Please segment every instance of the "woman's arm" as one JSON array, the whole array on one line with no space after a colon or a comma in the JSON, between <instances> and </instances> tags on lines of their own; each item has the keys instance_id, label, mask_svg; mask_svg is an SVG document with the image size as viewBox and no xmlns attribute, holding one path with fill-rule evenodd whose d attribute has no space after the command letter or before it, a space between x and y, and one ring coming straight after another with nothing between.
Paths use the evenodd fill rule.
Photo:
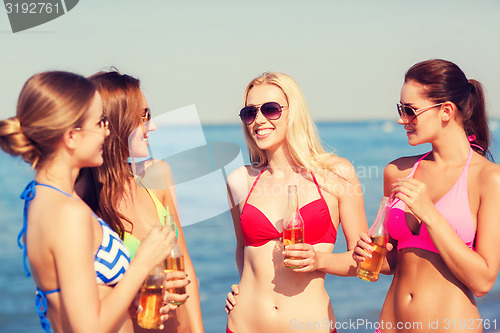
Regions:
<instances>
[{"instance_id":1,"label":"woman's arm","mask_svg":"<svg viewBox=\"0 0 500 333\"><path fill-rule=\"evenodd\" d=\"M178 233L177 243L183 255L184 259L185 270L191 282L186 288L187 293L189 296L185 304L190 322L191 332L204 332L200 302L198 281L193 264L190 258L179 217L178 216L176 208L176 200L170 190L174 185L174 181L166 174L167 184L163 198L163 204L170 209L169 210L171 216L177 227ZM167 163L162 162L165 166L164 170L171 170Z\"/></svg>"},{"instance_id":2,"label":"woman's arm","mask_svg":"<svg viewBox=\"0 0 500 333\"><path fill-rule=\"evenodd\" d=\"M245 199L248 192L248 173L246 167L240 167L232 172L227 179L228 197L228 201L236 238L236 243L235 258L240 278L243 271L244 253L244 241L240 221L240 206Z\"/></svg>"},{"instance_id":3,"label":"woman's arm","mask_svg":"<svg viewBox=\"0 0 500 333\"><path fill-rule=\"evenodd\" d=\"M367 232L368 228L367 223L364 206L363 193L363 188L360 183L353 165L346 159L340 157L340 161L336 163L336 171L342 178L339 183L327 187L331 188L338 198L339 219L346 239L347 247L347 252L341 253L325 253L319 252L318 269L327 273L342 276L352 276L356 275L357 264L352 257L353 251L359 238L360 233ZM338 179L338 177L330 177L330 179Z\"/></svg>"},{"instance_id":4,"label":"woman's arm","mask_svg":"<svg viewBox=\"0 0 500 333\"><path fill-rule=\"evenodd\" d=\"M54 238L50 240L52 253L54 257L64 310L67 314L70 325L75 332L87 332L110 331L114 330L121 324L127 313L129 307L140 288L145 278L155 265L163 261L172 247L164 245L172 241L174 235L165 228L152 230L138 250L136 257L132 262L122 278L103 299L99 299L94 263L95 247L100 241L102 234L101 227L91 214L88 208L80 202L74 201L61 206L53 212L51 219L56 222L57 232L53 233Z\"/></svg>"},{"instance_id":5,"label":"woman's arm","mask_svg":"<svg viewBox=\"0 0 500 333\"><path fill-rule=\"evenodd\" d=\"M302 257L302 260L294 260L292 264L303 267L293 270L299 272L306 272L315 270L319 270L330 274L342 276L355 276L357 265L353 258L353 251L359 238L360 233L368 231L363 200L363 189L358 179L354 168L350 162L346 159L338 157L333 157L336 159L335 168L335 173L327 172L322 179L325 184L325 199L337 203L339 219L347 242L347 252L341 253L335 253L316 251L312 245L308 244L299 244L287 246L283 254L287 257ZM292 263L289 258L285 261ZM335 206L331 203L328 207ZM331 221L335 225L337 221Z\"/></svg>"}]
</instances>

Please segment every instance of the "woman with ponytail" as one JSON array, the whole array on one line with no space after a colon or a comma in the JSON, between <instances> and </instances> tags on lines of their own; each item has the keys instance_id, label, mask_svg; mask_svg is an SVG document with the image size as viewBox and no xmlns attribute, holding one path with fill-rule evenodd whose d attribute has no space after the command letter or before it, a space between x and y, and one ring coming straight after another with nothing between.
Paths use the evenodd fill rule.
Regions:
<instances>
[{"instance_id":1,"label":"woman with ponytail","mask_svg":"<svg viewBox=\"0 0 500 333\"><path fill-rule=\"evenodd\" d=\"M29 277L28 260L37 287L36 308L43 329L48 332L52 329L57 332L134 332L128 309L149 272L166 258L172 248L171 242L176 236L166 228L152 230L141 244L133 261L130 260L128 251L118 236L104 221L93 214L91 210L74 192L75 181L81 168L100 166L103 162L103 145L109 133L107 119L103 114L102 100L93 83L81 76L65 72L45 72L33 76L26 82L19 97L16 116L0 122L0 147L11 155L20 156L36 170L35 180L29 183L20 197L25 200L23 227L18 238L23 254L26 273ZM182 280L174 281L183 285L187 282ZM161 312L166 313L170 307L164 307Z\"/></svg>"},{"instance_id":2,"label":"woman with ponytail","mask_svg":"<svg viewBox=\"0 0 500 333\"><path fill-rule=\"evenodd\" d=\"M409 144L413 146L425 143L432 144L432 150L424 155L399 158L388 165L384 173L384 193L392 199L388 222L390 241L387 246L388 252L381 272L395 275L383 305L378 332L482 332L482 324L474 296L478 297L485 296L494 285L500 266L500 252L496 249L500 235L498 202L500 198L500 167L485 158L489 153L489 134L483 90L480 83L474 80L468 80L460 68L449 61L435 59L418 63L407 71L401 93L400 102L397 106L400 117L399 122L406 130ZM360 262L371 256L373 249L368 235L362 234L353 254L355 260Z\"/></svg>"}]
</instances>

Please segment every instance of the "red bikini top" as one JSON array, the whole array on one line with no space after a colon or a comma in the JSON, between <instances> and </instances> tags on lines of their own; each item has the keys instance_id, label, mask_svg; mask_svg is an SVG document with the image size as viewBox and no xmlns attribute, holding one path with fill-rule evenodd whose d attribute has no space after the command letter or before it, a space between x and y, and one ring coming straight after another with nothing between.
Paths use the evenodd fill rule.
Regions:
<instances>
[{"instance_id":1,"label":"red bikini top","mask_svg":"<svg viewBox=\"0 0 500 333\"><path fill-rule=\"evenodd\" d=\"M320 195L320 198L309 203L299 209L301 215L304 221L304 241L309 244L326 243L335 244L336 240L337 231L334 226L332 220L328 207L313 173L311 174ZM240 222L245 246L261 246L272 240L282 237L282 232L279 232L270 220L256 207L247 203L250 196L265 168L263 169L255 181L247 197L240 215Z\"/></svg>"}]
</instances>

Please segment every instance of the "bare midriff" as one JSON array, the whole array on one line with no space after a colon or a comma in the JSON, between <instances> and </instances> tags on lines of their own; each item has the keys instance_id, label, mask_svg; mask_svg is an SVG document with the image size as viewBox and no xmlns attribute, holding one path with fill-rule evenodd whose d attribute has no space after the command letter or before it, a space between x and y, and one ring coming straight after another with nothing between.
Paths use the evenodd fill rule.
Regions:
<instances>
[{"instance_id":1,"label":"bare midriff","mask_svg":"<svg viewBox=\"0 0 500 333\"><path fill-rule=\"evenodd\" d=\"M379 322L383 333L391 332L482 332L482 325L473 293L451 273L439 254L422 249L412 248L407 248L398 251L398 263L394 277L385 300Z\"/></svg>"},{"instance_id":2,"label":"bare midriff","mask_svg":"<svg viewBox=\"0 0 500 333\"><path fill-rule=\"evenodd\" d=\"M246 246L244 252L244 266L239 287L240 292L236 298L237 304L228 316L228 326L234 333L257 332L297 332L297 328L304 328L299 331L308 331L307 326L316 325L311 331L318 332L330 332L330 323L336 324L329 296L324 287L325 273L318 271L305 273L297 272L285 267L283 263L283 244L278 240L273 240L259 247ZM314 247L323 251L333 251L333 244L319 244Z\"/></svg>"}]
</instances>

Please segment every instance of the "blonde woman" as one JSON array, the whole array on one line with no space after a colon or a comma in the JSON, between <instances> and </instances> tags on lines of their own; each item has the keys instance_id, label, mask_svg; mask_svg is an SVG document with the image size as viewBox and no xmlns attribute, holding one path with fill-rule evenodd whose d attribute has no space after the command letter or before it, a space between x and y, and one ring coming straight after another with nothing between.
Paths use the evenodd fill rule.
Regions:
<instances>
[{"instance_id":1,"label":"blonde woman","mask_svg":"<svg viewBox=\"0 0 500 333\"><path fill-rule=\"evenodd\" d=\"M103 114L101 97L91 82L82 76L65 72L45 72L33 76L25 84L19 97L16 116L0 122L0 147L9 154L20 156L36 170L35 180L29 183L21 197L25 200L24 223L19 238L23 251L26 271L29 275L28 259L37 288L36 305L42 327L45 331L66 332L82 331L97 332L133 332L132 323L128 314L128 309L149 272L166 257L170 250L174 235L165 228L156 228L149 233L137 252L134 260L130 261L128 251L116 233L112 231L106 222L96 216L74 191L74 184L81 167L96 167L103 163L102 153L105 140L109 134L107 118ZM168 306L161 309L168 312ZM185 285L185 281L176 281Z\"/></svg>"},{"instance_id":2,"label":"blonde woman","mask_svg":"<svg viewBox=\"0 0 500 333\"><path fill-rule=\"evenodd\" d=\"M235 203L231 210L237 242L236 260L241 279L238 286L233 286L226 302L226 310L229 314L227 332L241 333L250 332L295 332L299 328L316 332L335 332L335 318L330 299L324 287L325 273L347 276L355 275L356 265L351 255L360 232L366 231L367 227L361 188L353 166L348 160L325 152L321 145L300 88L292 78L283 73L265 73L248 84L245 92L244 107L240 113L252 164L235 170L228 178L231 203ZM282 248L282 224L287 202L287 188L289 184L298 186L298 201L301 214L305 222L305 243ZM341 220L349 252L332 254ZM285 267L284 263L302 267L293 269Z\"/></svg>"}]
</instances>

